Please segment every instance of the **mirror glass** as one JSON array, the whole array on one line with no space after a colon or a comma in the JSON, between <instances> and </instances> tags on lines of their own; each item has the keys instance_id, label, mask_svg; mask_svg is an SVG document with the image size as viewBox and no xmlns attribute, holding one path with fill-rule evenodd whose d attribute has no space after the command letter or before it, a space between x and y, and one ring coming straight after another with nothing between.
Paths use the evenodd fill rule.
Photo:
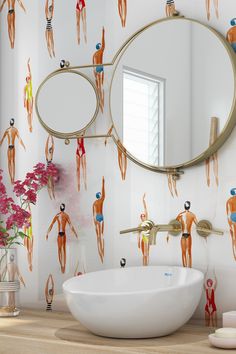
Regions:
<instances>
[{"instance_id":1,"label":"mirror glass","mask_svg":"<svg viewBox=\"0 0 236 354\"><path fill-rule=\"evenodd\" d=\"M62 133L68 133L77 132L85 128L95 116L97 109L97 99L96 92L92 84L79 73L68 71L57 73L44 82L38 93L37 104L38 113L43 122L49 128L54 131Z\"/></svg>"},{"instance_id":2,"label":"mirror glass","mask_svg":"<svg viewBox=\"0 0 236 354\"><path fill-rule=\"evenodd\" d=\"M218 135L222 132L230 115L234 100L234 68L225 41L214 32L200 23L186 19L173 19L157 23L148 27L137 36L133 40L124 50L116 66L110 90L110 104L111 114L116 131L120 140L129 154L145 164L163 167L181 165L195 158L204 152L209 146L212 117L218 117Z\"/></svg>"}]
</instances>

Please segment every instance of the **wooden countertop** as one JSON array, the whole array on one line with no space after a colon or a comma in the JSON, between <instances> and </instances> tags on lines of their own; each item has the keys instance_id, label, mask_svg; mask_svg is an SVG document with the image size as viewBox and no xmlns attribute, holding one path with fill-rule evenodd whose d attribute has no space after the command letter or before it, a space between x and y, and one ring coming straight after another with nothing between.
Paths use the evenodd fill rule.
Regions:
<instances>
[{"instance_id":1,"label":"wooden countertop","mask_svg":"<svg viewBox=\"0 0 236 354\"><path fill-rule=\"evenodd\" d=\"M208 334L214 331L205 327L202 322L192 322L184 326L178 331L172 335L160 338L131 340L115 339L104 338L93 335L78 322L74 320L70 314L66 313L26 310L22 310L20 316L15 318L0 318L0 354L88 354L95 353L102 354L119 353L126 354L130 353L139 354L165 353L172 354L208 354L212 353L225 354L225 350L218 349L211 347L208 341Z\"/></svg>"}]
</instances>

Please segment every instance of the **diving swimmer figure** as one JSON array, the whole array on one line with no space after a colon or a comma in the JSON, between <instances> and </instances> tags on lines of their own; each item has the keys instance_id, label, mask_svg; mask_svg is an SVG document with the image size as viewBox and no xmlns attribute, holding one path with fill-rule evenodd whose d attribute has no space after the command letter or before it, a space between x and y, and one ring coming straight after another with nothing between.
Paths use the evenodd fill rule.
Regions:
<instances>
[{"instance_id":1,"label":"diving swimmer figure","mask_svg":"<svg viewBox=\"0 0 236 354\"><path fill-rule=\"evenodd\" d=\"M205 322L206 326L210 326L217 327L217 310L215 302L215 293L217 286L217 279L214 271L214 281L210 278L206 279L204 285L204 287L206 295L205 314Z\"/></svg>"},{"instance_id":2,"label":"diving swimmer figure","mask_svg":"<svg viewBox=\"0 0 236 354\"><path fill-rule=\"evenodd\" d=\"M10 126L5 132L0 142L0 147L6 137L8 141L8 149L7 153L8 157L8 169L10 177L11 182L13 185L15 178L15 139L18 138L19 140L19 142L23 147L25 150L25 146L19 134L18 129L17 130L14 126L15 120L12 118L10 121Z\"/></svg>"},{"instance_id":3,"label":"diving swimmer figure","mask_svg":"<svg viewBox=\"0 0 236 354\"><path fill-rule=\"evenodd\" d=\"M138 248L141 249L143 257L143 266L147 266L149 262L149 257L150 243L149 236L146 235L145 232L139 232L138 237ZM140 215L141 222L147 221L148 219L148 214L147 205L145 199L146 194L144 192L143 199L144 212Z\"/></svg>"},{"instance_id":4,"label":"diving swimmer figure","mask_svg":"<svg viewBox=\"0 0 236 354\"><path fill-rule=\"evenodd\" d=\"M185 211L181 212L177 217L176 220L180 222L181 223L182 231L181 243L182 255L182 261L183 267L192 267L192 257L191 253L192 243L191 230L193 223L197 224L197 220L195 214L191 213L190 210L191 204L188 200L184 203L184 207Z\"/></svg>"},{"instance_id":5,"label":"diving swimmer figure","mask_svg":"<svg viewBox=\"0 0 236 354\"><path fill-rule=\"evenodd\" d=\"M96 47L96 51L93 56L93 65L97 65L94 68L94 74L96 82L96 85L98 92L100 109L103 113L104 103L104 91L103 87L104 81L104 75L103 58L105 47L105 30L103 26L102 35L102 41L101 43L97 43Z\"/></svg>"},{"instance_id":6,"label":"diving swimmer figure","mask_svg":"<svg viewBox=\"0 0 236 354\"><path fill-rule=\"evenodd\" d=\"M96 192L96 199L97 199L93 204L93 215L94 223L96 231L97 241L98 252L102 263L103 263L104 257L104 241L103 237L104 231L104 222L103 209L103 205L105 198L105 180L103 176L102 181L102 193L98 192L97 194Z\"/></svg>"},{"instance_id":7,"label":"diving swimmer figure","mask_svg":"<svg viewBox=\"0 0 236 354\"><path fill-rule=\"evenodd\" d=\"M32 77L30 65L30 58L29 58L27 63L28 69L28 74L26 78L26 84L24 90L24 107L25 107L27 111L27 115L28 121L29 131L32 132L32 126L33 108L34 100L33 96L32 87Z\"/></svg>"},{"instance_id":8,"label":"diving swimmer figure","mask_svg":"<svg viewBox=\"0 0 236 354\"><path fill-rule=\"evenodd\" d=\"M121 21L122 27L125 27L126 23L127 11L127 0L118 0L118 8L119 14Z\"/></svg>"},{"instance_id":9,"label":"diving swimmer figure","mask_svg":"<svg viewBox=\"0 0 236 354\"><path fill-rule=\"evenodd\" d=\"M230 23L232 27L228 30L226 38L227 38L227 40L231 45L235 52L236 52L236 18L233 18L230 22Z\"/></svg>"},{"instance_id":10,"label":"diving swimmer figure","mask_svg":"<svg viewBox=\"0 0 236 354\"><path fill-rule=\"evenodd\" d=\"M6 2L7 1L8 5L8 13L7 17L8 27L8 32L11 48L12 49L14 48L15 38L15 4L16 0L7 0L3 0L3 1L0 7L0 12L1 12ZM25 13L26 11L26 10L21 0L17 0L18 3L23 10Z\"/></svg>"},{"instance_id":11,"label":"diving swimmer figure","mask_svg":"<svg viewBox=\"0 0 236 354\"><path fill-rule=\"evenodd\" d=\"M236 261L236 188L232 188L230 192L231 196L228 200L226 204L226 207L228 222L230 229L230 233L232 241L232 246L234 258Z\"/></svg>"},{"instance_id":12,"label":"diving swimmer figure","mask_svg":"<svg viewBox=\"0 0 236 354\"><path fill-rule=\"evenodd\" d=\"M59 262L61 266L61 272L65 274L66 262L66 227L68 223L70 227L76 238L78 238L78 236L72 224L69 216L65 211L65 205L63 202L60 207L60 212L53 218L52 222L49 227L47 232L46 239L47 241L50 232L52 229L54 224L57 222L58 228L58 236L57 240L58 248L58 256Z\"/></svg>"},{"instance_id":13,"label":"diving swimmer figure","mask_svg":"<svg viewBox=\"0 0 236 354\"><path fill-rule=\"evenodd\" d=\"M77 34L78 44L80 44L80 24L82 18L82 24L83 28L84 36L85 43L87 43L87 33L86 16L86 5L85 0L77 0L76 7L76 12L77 30Z\"/></svg>"}]
</instances>

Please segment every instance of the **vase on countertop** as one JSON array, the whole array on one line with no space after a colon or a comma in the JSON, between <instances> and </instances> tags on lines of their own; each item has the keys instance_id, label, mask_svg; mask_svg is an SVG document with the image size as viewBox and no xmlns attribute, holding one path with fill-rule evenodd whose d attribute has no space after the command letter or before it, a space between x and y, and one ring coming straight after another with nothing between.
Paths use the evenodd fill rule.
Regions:
<instances>
[{"instance_id":1,"label":"vase on countertop","mask_svg":"<svg viewBox=\"0 0 236 354\"><path fill-rule=\"evenodd\" d=\"M20 284L19 279L21 280L21 276L17 264L17 248L0 248L0 317L14 317L19 315L20 311L17 307L18 303L18 293L20 288Z\"/></svg>"}]
</instances>

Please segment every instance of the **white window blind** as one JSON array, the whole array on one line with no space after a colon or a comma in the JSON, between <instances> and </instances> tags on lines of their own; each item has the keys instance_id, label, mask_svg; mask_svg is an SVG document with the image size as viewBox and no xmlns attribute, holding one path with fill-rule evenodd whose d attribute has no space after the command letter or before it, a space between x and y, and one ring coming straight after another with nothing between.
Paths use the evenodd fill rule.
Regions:
<instances>
[{"instance_id":1,"label":"white window blind","mask_svg":"<svg viewBox=\"0 0 236 354\"><path fill-rule=\"evenodd\" d=\"M163 129L164 121L164 80L152 76L132 69L124 68L123 73L123 138L124 146L135 156L139 159L153 165L162 165L164 157L163 155L164 137Z\"/></svg>"}]
</instances>

